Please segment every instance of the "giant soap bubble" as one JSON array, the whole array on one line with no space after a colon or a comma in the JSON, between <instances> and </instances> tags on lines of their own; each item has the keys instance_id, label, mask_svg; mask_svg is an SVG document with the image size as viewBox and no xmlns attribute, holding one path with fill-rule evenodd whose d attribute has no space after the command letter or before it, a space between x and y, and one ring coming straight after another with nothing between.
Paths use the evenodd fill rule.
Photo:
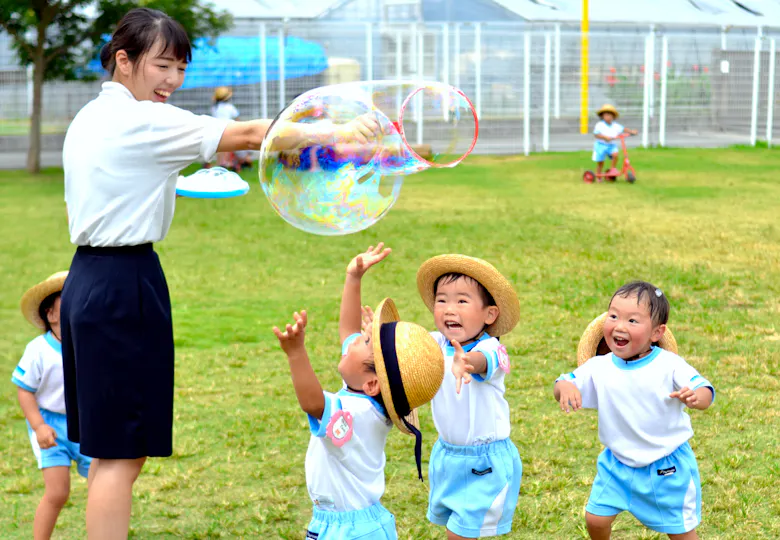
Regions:
<instances>
[{"instance_id":1,"label":"giant soap bubble","mask_svg":"<svg viewBox=\"0 0 780 540\"><path fill-rule=\"evenodd\" d=\"M302 230L319 235L344 235L360 231L374 224L388 212L399 196L404 176L431 168L454 167L471 152L477 140L478 124L475 110L468 98L459 89L440 83L385 81L372 81L333 85L314 89L299 96L279 114L266 135L260 153L260 179L263 190L274 209L285 221ZM358 123L374 126L373 134L367 143L352 135ZM302 133L319 134L309 139L319 143L292 143Z\"/></svg>"}]
</instances>

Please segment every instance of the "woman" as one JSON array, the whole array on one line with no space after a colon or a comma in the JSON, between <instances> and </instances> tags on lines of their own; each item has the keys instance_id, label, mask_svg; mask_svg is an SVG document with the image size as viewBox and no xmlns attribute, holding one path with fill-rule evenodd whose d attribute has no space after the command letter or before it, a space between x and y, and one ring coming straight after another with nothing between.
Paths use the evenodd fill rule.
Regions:
<instances>
[{"instance_id":1,"label":"woman","mask_svg":"<svg viewBox=\"0 0 780 540\"><path fill-rule=\"evenodd\" d=\"M195 161L207 162L217 152L258 149L272 121L233 122L193 114L165 103L182 84L191 53L191 44L182 26L162 12L141 8L126 13L100 54L103 65L111 74L111 81L103 84L101 93L77 114L67 132L63 153L65 188L71 242L78 246L61 298L64 376L69 439L80 443L83 454L93 457L94 479L89 489L86 518L88 539L125 539L128 534L133 485L147 457L172 455L174 352L170 299L165 277L152 245L166 237L174 214L176 180L180 170ZM336 138L366 142L379 127L368 116L340 126L291 126L282 137L286 146L328 144Z\"/></svg>"}]
</instances>

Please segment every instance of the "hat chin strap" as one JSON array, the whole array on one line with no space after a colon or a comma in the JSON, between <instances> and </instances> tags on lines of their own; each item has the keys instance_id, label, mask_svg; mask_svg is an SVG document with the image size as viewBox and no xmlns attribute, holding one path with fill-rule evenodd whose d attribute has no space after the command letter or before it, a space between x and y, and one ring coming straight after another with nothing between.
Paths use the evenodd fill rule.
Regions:
<instances>
[{"instance_id":1,"label":"hat chin strap","mask_svg":"<svg viewBox=\"0 0 780 540\"><path fill-rule=\"evenodd\" d=\"M405 391L399 367L396 346L396 328L397 322L391 322L380 325L380 344L391 393L392 403L396 413L406 427L415 437L415 456L419 479L423 481L421 465L422 433L404 418L412 412Z\"/></svg>"}]
</instances>

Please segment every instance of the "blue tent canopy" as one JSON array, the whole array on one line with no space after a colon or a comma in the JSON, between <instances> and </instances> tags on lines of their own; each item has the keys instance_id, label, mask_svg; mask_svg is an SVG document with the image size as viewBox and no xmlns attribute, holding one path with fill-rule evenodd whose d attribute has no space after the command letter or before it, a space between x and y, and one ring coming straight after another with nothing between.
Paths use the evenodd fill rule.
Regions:
<instances>
[{"instance_id":1,"label":"blue tent canopy","mask_svg":"<svg viewBox=\"0 0 780 540\"><path fill-rule=\"evenodd\" d=\"M260 37L248 37L224 36L218 38L212 45L204 38L197 40L195 45L182 89L223 86L234 86L254 84L262 82ZM322 45L291 36L284 38L284 79L290 79L322 73L329 65ZM280 74L279 51L279 39L275 37L266 37L266 81L278 81ZM99 58L89 62L88 69L94 73L103 73Z\"/></svg>"}]
</instances>

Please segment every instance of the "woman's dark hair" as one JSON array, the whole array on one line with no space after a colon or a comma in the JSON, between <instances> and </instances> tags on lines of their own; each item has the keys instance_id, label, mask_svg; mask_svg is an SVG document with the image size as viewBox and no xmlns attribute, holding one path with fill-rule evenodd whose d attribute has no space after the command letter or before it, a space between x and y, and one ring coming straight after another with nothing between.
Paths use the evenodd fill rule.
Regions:
<instances>
[{"instance_id":1,"label":"woman's dark hair","mask_svg":"<svg viewBox=\"0 0 780 540\"><path fill-rule=\"evenodd\" d=\"M618 296L625 298L637 297L637 306L644 301L647 302L650 315L654 326L656 326L667 323L670 311L670 305L664 293L658 288L650 283L643 281L634 281L624 285L617 290L611 299L613 299Z\"/></svg>"},{"instance_id":2,"label":"woman's dark hair","mask_svg":"<svg viewBox=\"0 0 780 540\"><path fill-rule=\"evenodd\" d=\"M464 278L473 282L476 283L479 294L484 306L495 306L497 305L494 299L487 289L477 280L464 274L455 272L444 274L437 279L434 284L434 295L437 293L439 284L444 285L458 280L459 279Z\"/></svg>"},{"instance_id":3,"label":"woman's dark hair","mask_svg":"<svg viewBox=\"0 0 780 540\"><path fill-rule=\"evenodd\" d=\"M52 307L56 299L61 295L60 290L50 295L43 299L39 306L38 313L44 323L46 332L51 331L51 326L48 320L47 313Z\"/></svg>"},{"instance_id":4,"label":"woman's dark hair","mask_svg":"<svg viewBox=\"0 0 780 540\"><path fill-rule=\"evenodd\" d=\"M191 44L186 32L180 24L163 12L147 8L136 8L129 11L119 22L109 42L103 46L100 55L102 66L113 75L116 65L115 59L117 51L124 50L136 68L136 61L149 51L158 39L162 42L162 51L171 53L177 60L189 63L191 59Z\"/></svg>"}]
</instances>

